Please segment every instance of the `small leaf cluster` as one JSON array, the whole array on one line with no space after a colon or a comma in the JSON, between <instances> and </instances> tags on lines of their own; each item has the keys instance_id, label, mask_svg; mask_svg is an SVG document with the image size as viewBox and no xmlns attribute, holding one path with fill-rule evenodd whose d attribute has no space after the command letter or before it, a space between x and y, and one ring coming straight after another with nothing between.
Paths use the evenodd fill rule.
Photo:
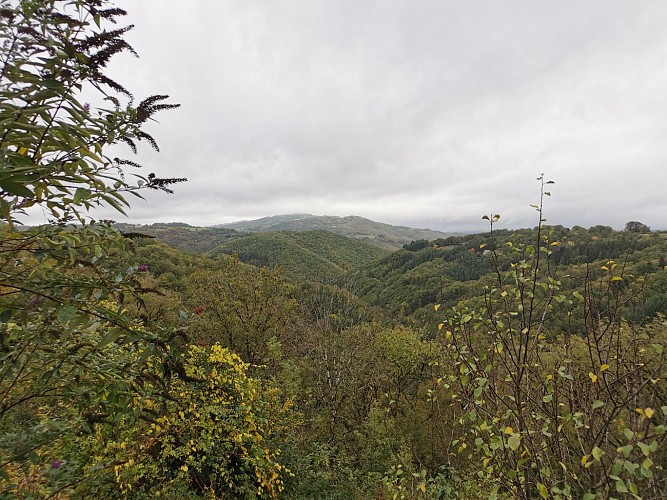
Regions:
<instances>
[{"instance_id":1,"label":"small leaf cluster","mask_svg":"<svg viewBox=\"0 0 667 500\"><path fill-rule=\"evenodd\" d=\"M183 360L184 374L171 379L161 400L148 397L139 404L158 413L149 425L136 425L127 429L115 443L114 449L132 451L118 454L124 461L114 466L114 473L121 490L133 495L147 494L156 495L180 488L204 496L248 498L276 498L284 488L284 480L291 472L278 461L279 451L271 444L273 435L282 432L283 418L290 411L288 402L281 406L270 392L265 392L258 381L248 377L248 365L230 350L215 344L208 348L190 346Z\"/></svg>"}]
</instances>

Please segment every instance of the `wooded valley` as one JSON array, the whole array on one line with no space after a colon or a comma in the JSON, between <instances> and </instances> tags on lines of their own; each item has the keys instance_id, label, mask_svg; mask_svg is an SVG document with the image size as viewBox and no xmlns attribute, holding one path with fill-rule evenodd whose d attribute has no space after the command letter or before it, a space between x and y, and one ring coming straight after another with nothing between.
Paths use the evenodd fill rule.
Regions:
<instances>
[{"instance_id":1,"label":"wooded valley","mask_svg":"<svg viewBox=\"0 0 667 500\"><path fill-rule=\"evenodd\" d=\"M105 258L61 262L67 300L46 289L4 293L3 331L13 354L29 371L6 371L3 378L5 478L13 482L16 494L39 496L62 488L75 496L106 495L193 497L210 494L290 498L439 498L496 495L503 497L614 495L660 496L664 492L665 346L667 339L667 234L544 226L416 242L392 253L326 231L245 235L214 229L153 224L118 233L111 228L98 228L119 244ZM5 226L5 242L23 242L13 255L28 269L52 269L63 251L26 246L50 227L15 233ZM94 228L69 227L58 237L73 238ZM129 381L123 377L130 363L139 369ZM42 406L38 398L59 403Z\"/></svg>"},{"instance_id":2,"label":"wooded valley","mask_svg":"<svg viewBox=\"0 0 667 500\"><path fill-rule=\"evenodd\" d=\"M173 223L138 226L91 219L88 211L102 204L126 212L129 197L147 189L166 191L186 179L124 174L124 170L139 167L134 161L109 156L109 146L158 145L143 127L156 113L174 108L162 94L136 102L127 89L104 74L111 56L131 49L114 23L125 12L105 0L63 2L0 2L0 34L3 50L0 96L0 360L0 498L284 498L288 499L417 498L667 498L667 234L631 220L623 232L604 226L569 228L545 224L546 178L539 176L535 228L499 229L500 215L486 216L488 232L410 241L397 251L324 230L254 233ZM78 99L84 83L100 91L103 104L93 106ZM22 225L30 208L40 208L50 221L39 226Z\"/></svg>"}]
</instances>

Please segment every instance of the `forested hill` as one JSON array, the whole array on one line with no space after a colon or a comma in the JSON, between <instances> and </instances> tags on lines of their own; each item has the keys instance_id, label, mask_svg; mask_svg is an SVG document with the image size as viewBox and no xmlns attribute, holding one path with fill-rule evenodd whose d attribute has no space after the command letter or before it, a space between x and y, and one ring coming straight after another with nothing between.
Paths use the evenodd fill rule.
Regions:
<instances>
[{"instance_id":1,"label":"forested hill","mask_svg":"<svg viewBox=\"0 0 667 500\"><path fill-rule=\"evenodd\" d=\"M204 254L222 243L240 237L246 234L232 229L212 227L199 227L176 222L174 223L156 223L147 225L120 223L115 226L121 233L132 236L146 235L154 238L174 248L188 252Z\"/></svg>"},{"instance_id":2,"label":"forested hill","mask_svg":"<svg viewBox=\"0 0 667 500\"><path fill-rule=\"evenodd\" d=\"M488 233L454 236L429 242L425 240L412 242L404 248L370 264L352 274L349 279L356 292L371 304L385 308L402 316L421 316L432 317L432 305L436 303L452 306L465 299L481 296L485 285L492 284L496 273L492 251L519 245L533 245L538 237L535 229L495 231L492 239ZM643 279L641 293L635 297L633 306L629 304L626 314L635 317L653 317L658 313L667 314L667 233L640 234L627 231L613 231L611 227L597 226L588 229L577 227L570 229L560 226L542 228L551 253L547 262L555 276L561 277L565 286L574 288L582 283L588 274L599 276L605 263L611 259L623 270L624 280L638 278ZM512 262L501 256L498 260L502 270L507 270Z\"/></svg>"},{"instance_id":3,"label":"forested hill","mask_svg":"<svg viewBox=\"0 0 667 500\"><path fill-rule=\"evenodd\" d=\"M214 257L224 254L238 255L242 261L261 266L281 266L287 278L294 280L306 280L330 283L340 279L348 272L386 256L389 252L371 244L325 231L307 231L303 232L271 232L254 234L232 239L216 247L208 255Z\"/></svg>"},{"instance_id":4,"label":"forested hill","mask_svg":"<svg viewBox=\"0 0 667 500\"><path fill-rule=\"evenodd\" d=\"M540 202L537 229L438 238L431 234L390 234L359 218L332 219L339 226L357 227L348 237L325 231L242 234L231 228L198 228L179 223L141 226L90 220L93 207L128 209L126 196L148 190L166 191L186 179L135 173L140 164L125 157L111 159L122 142L137 154L139 141L159 149L150 133L156 115L179 106L158 92L141 100L106 74L108 62L120 52L135 53L124 37L132 26L118 21L126 12L110 1L1 1L0 29L3 51L0 85L0 160L0 498L249 499L275 500L330 499L642 499L667 498L667 317L667 233L651 233L646 225L632 221L625 230L546 227ZM41 212L50 223L37 227L20 227L29 211ZM363 242L385 238L387 248L408 239L403 249L391 253Z\"/></svg>"},{"instance_id":5,"label":"forested hill","mask_svg":"<svg viewBox=\"0 0 667 500\"><path fill-rule=\"evenodd\" d=\"M218 258L224 255L236 255L244 262L258 266L281 267L286 278L293 282L312 281L323 283L346 282L358 296L371 305L384 308L396 316L418 318L432 323L431 306L435 303L454 305L462 300L479 296L494 271L490 251L508 244L533 244L536 237L535 229L496 230L492 239L488 233L453 236L431 240L419 239L406 244L398 251L390 252L361 240L342 236L326 230L244 233L230 228L214 227L202 228L180 223L167 223L142 226L118 225L122 232L150 235L174 248ZM667 233L637 233L630 231L615 231L605 225L588 228L555 226L542 228L551 245L550 262L558 273L567 276L565 281L574 283L583 278L592 263L599 262L598 268L611 258L621 262L627 275L646 276L642 302L632 314L653 316L658 313L667 314L667 273L663 272L667 255Z\"/></svg>"},{"instance_id":6,"label":"forested hill","mask_svg":"<svg viewBox=\"0 0 667 500\"><path fill-rule=\"evenodd\" d=\"M363 240L385 249L397 249L414 240L425 239L431 240L447 237L448 234L428 229L418 229L402 226L397 226L381 223L357 216L338 217L334 216L319 216L308 214L286 214L247 221L243 221L219 225L218 227L250 232L300 231L322 230L329 231L340 235Z\"/></svg>"},{"instance_id":7,"label":"forested hill","mask_svg":"<svg viewBox=\"0 0 667 500\"><path fill-rule=\"evenodd\" d=\"M411 491L409 498L488 498L497 482L510 484L519 459L515 449L528 449L536 435L541 441L531 451L545 460L559 458L548 474L562 473L564 467L586 478L574 494L553 498L585 497L581 492L598 490L596 473L581 463L599 462L607 456L628 471L622 484L649 493L665 491L664 427L667 416L667 324L662 316L667 312L667 233L618 232L600 225L588 229L556 226L538 229L507 230L412 242L392 253L325 231L260 233L233 238L203 256L188 255L151 240L136 240L136 254L121 254L146 268L143 283L163 286L164 295L147 301L146 316L164 321L180 299L192 313L187 332L202 345L219 341L259 367L253 372L290 395L302 424L280 443L284 461L295 474L283 498L392 498L396 492ZM515 405L509 369L515 352L522 352L530 364L527 403L519 401L513 411L525 407L538 428L519 429L507 405ZM622 444L643 432L650 432L655 452L648 445ZM477 482L482 460L502 463ZM595 433L577 432L585 426L609 434L610 443L600 441ZM420 483L401 483L404 466ZM655 476L638 479L630 475L642 467ZM560 445L567 448L564 461L556 455ZM408 460L395 452L410 448ZM228 256L229 251L245 259L245 263Z\"/></svg>"},{"instance_id":8,"label":"forested hill","mask_svg":"<svg viewBox=\"0 0 667 500\"><path fill-rule=\"evenodd\" d=\"M343 236L325 230L296 232L272 232L248 234L233 229L214 227L197 227L182 223L157 223L150 225L117 224L117 229L130 238L140 239L144 236L152 237L161 242L181 251L214 257L225 255L236 255L244 262L260 266L281 267L286 278L295 281L307 280L328 283L339 280L350 271L368 264L389 254L390 250L381 248L366 241Z\"/></svg>"}]
</instances>

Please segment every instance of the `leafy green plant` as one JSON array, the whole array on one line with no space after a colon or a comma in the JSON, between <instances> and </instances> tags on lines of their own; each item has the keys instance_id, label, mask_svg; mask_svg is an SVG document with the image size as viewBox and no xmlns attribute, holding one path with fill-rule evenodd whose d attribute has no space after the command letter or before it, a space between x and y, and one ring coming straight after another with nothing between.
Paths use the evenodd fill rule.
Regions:
<instances>
[{"instance_id":1,"label":"leafy green plant","mask_svg":"<svg viewBox=\"0 0 667 500\"><path fill-rule=\"evenodd\" d=\"M232 352L216 344L206 349L196 346L190 347L183 361L183 373L169 380L166 396L156 401L148 397L140 403L159 414L149 425L134 425L121 436L107 443L107 449L116 451L119 459L114 467L114 473L122 491L134 495L159 495L176 488L214 497L261 498L277 498L283 490L285 478L292 473L277 461L280 452L272 443L273 436L285 431L289 425L290 402L280 403L274 390L264 391L258 381L247 376L248 365Z\"/></svg>"},{"instance_id":2,"label":"leafy green plant","mask_svg":"<svg viewBox=\"0 0 667 500\"><path fill-rule=\"evenodd\" d=\"M0 69L0 120L3 124L0 146L2 165L0 169L0 217L11 224L19 213L35 205L40 206L57 221L66 221L73 217L82 220L83 211L101 204L109 205L122 212L127 203L122 192L135 192L140 186L169 191L168 185L183 179L161 179L152 174L137 177L139 181L133 186L126 179L122 168L138 166L135 162L107 156L108 146L125 142L136 153L138 141L145 141L157 151L157 143L143 128L156 112L177 107L163 102L168 96L154 95L134 105L131 92L105 74L106 67L114 55L135 50L122 38L131 27L106 29L126 12L114 7L107 1L53 0L12 2L5 0L0 6L0 41L4 48ZM81 101L83 94L99 98L99 106Z\"/></svg>"},{"instance_id":3,"label":"leafy green plant","mask_svg":"<svg viewBox=\"0 0 667 500\"><path fill-rule=\"evenodd\" d=\"M496 282L486 288L482 307L459 306L451 311L440 325L457 372L446 379L456 392L464 414L459 421L458 453L469 460L480 478L495 483L496 493L507 492L516 498L581 496L589 498L616 496L659 497L665 492L664 454L667 392L665 385L667 341L664 318L641 328L623 321L620 310L633 298L632 277L625 275L622 267L611 261L602 267L600 277L586 279L583 288L567 295L561 292L562 283L550 263L551 250L561 244L542 233L545 185L550 183L540 177L542 193L537 209L540 218L534 243L522 244L507 243L504 256L500 248L491 250L496 272ZM550 331L550 317L559 309L569 320L560 331ZM584 326L583 334L567 328L575 322ZM484 217L491 223L491 239L498 215ZM502 259L511 263L505 272L498 266Z\"/></svg>"},{"instance_id":4,"label":"leafy green plant","mask_svg":"<svg viewBox=\"0 0 667 500\"><path fill-rule=\"evenodd\" d=\"M160 179L151 173L130 184L123 169L139 167L134 161L109 157L109 147L125 142L134 152L138 141L145 141L157 150L157 144L143 127L157 112L178 106L165 103L166 96L155 95L135 104L129 91L106 75L105 68L112 57L122 52L134 52L123 37L130 27L110 28L126 13L106 0L58 0L4 1L0 4L0 155L0 294L0 476L5 490L15 494L44 496L68 491L87 481L96 482L96 472L62 454L69 448L64 445L105 425L138 417L133 399L142 394L149 361L169 357L170 332L148 331L124 313L122 301L137 294L139 287L133 277L137 264L116 272L106 265L108 257L124 250L126 241L105 222L97 224L86 216L87 211L102 204L123 211L127 205L124 195L145 188L170 191L169 186L184 179ZM50 225L18 231L19 222L29 208L37 207L50 216ZM83 94L95 103L82 102Z\"/></svg>"},{"instance_id":5,"label":"leafy green plant","mask_svg":"<svg viewBox=\"0 0 667 500\"><path fill-rule=\"evenodd\" d=\"M270 339L284 337L284 332L294 317L295 301L289 296L287 284L283 280L280 270L266 267L259 268L241 263L237 258L227 257L219 263L218 270L199 270L191 274L186 281L187 292L191 305L197 312L197 321L192 325L199 339L210 342L219 342L241 355L244 360L253 364L264 364L267 360L267 346Z\"/></svg>"}]
</instances>

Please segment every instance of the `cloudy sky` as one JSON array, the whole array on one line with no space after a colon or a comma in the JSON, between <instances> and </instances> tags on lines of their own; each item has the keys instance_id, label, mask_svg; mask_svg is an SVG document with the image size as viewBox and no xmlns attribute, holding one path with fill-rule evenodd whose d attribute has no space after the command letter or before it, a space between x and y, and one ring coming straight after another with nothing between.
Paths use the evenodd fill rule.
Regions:
<instances>
[{"instance_id":1,"label":"cloudy sky","mask_svg":"<svg viewBox=\"0 0 667 500\"><path fill-rule=\"evenodd\" d=\"M640 220L655 229L667 228L667 2L652 0L410 0L177 0L118 1L129 13L126 22L136 24L128 39L142 57L115 61L110 73L140 97L168 93L182 108L162 113L152 131L162 148L160 155L142 148L138 161L161 176L183 176L190 179L172 195L150 194L145 202L133 201L131 222L179 221L204 226L285 213L311 213L321 215L359 215L383 222L452 231L484 231L483 213L500 213L505 227L533 227L537 217L530 205L539 199L539 173L555 181L545 208L549 223L571 226L610 225L620 229L629 220Z\"/></svg>"}]
</instances>

